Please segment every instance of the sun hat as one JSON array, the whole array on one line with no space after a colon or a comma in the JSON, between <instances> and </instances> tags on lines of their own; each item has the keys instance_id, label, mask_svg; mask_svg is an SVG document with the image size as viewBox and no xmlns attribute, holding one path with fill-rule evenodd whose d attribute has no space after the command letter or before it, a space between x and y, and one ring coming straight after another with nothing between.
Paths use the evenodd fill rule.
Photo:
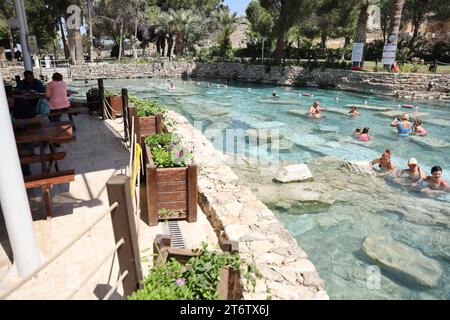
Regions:
<instances>
[{"instance_id":1,"label":"sun hat","mask_svg":"<svg viewBox=\"0 0 450 320\"><path fill-rule=\"evenodd\" d=\"M418 163L416 158L410 158L408 162L408 165L413 165L411 164L417 165Z\"/></svg>"}]
</instances>

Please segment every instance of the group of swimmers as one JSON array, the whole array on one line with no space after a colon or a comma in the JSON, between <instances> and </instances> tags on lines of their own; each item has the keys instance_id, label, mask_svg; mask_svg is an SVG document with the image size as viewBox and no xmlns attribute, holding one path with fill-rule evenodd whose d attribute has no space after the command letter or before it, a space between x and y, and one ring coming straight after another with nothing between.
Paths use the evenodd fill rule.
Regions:
<instances>
[{"instance_id":1,"label":"group of swimmers","mask_svg":"<svg viewBox=\"0 0 450 320\"><path fill-rule=\"evenodd\" d=\"M427 176L420 167L416 158L410 158L407 164L409 168L397 171L396 176L398 178L405 176L411 180L411 186L415 187L422 184L425 188L421 191L435 190L440 191L450 192L450 187L448 182L442 176L442 168L439 166L432 167L431 174ZM386 149L383 153L380 158L374 160L370 163L373 166L378 164L381 172L378 174L381 176L385 176L394 173L396 168L391 158L391 149Z\"/></svg>"}]
</instances>

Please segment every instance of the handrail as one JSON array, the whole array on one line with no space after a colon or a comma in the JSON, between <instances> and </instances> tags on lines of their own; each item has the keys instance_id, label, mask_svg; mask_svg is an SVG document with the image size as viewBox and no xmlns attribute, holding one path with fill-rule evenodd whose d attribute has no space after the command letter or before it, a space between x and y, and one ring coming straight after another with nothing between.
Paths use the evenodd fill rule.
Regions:
<instances>
[{"instance_id":1,"label":"handrail","mask_svg":"<svg viewBox=\"0 0 450 320\"><path fill-rule=\"evenodd\" d=\"M128 274L128 270L122 273L122 274L119 278L116 283L105 296L102 300L109 300L109 299L111 296L116 290L118 286L122 281Z\"/></svg>"},{"instance_id":2,"label":"handrail","mask_svg":"<svg viewBox=\"0 0 450 320\"><path fill-rule=\"evenodd\" d=\"M67 297L66 300L71 300L83 287L98 271L100 268L119 248L121 246L125 243L124 239L122 237L122 239L118 241L114 248L109 251L103 258L100 263L96 266L90 274L84 279L79 287L71 292Z\"/></svg>"},{"instance_id":3,"label":"handrail","mask_svg":"<svg viewBox=\"0 0 450 320\"><path fill-rule=\"evenodd\" d=\"M82 231L71 241L60 249L43 263L35 270L30 274L21 280L8 290L4 293L0 295L0 300L5 299L26 283L51 263L64 253L68 249L76 243L83 236L99 223L102 219L108 215L118 206L117 202L113 203L107 210L90 225Z\"/></svg>"}]
</instances>

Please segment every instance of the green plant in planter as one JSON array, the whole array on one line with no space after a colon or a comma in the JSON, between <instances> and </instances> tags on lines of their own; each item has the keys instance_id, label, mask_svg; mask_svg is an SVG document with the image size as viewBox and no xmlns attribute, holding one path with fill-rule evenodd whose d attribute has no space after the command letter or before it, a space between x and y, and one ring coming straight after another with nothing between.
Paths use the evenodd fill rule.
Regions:
<instances>
[{"instance_id":1,"label":"green plant in planter","mask_svg":"<svg viewBox=\"0 0 450 320\"><path fill-rule=\"evenodd\" d=\"M107 89L106 90L105 88L104 93L105 98L112 96L120 96L120 94L111 90Z\"/></svg>"},{"instance_id":2,"label":"green plant in planter","mask_svg":"<svg viewBox=\"0 0 450 320\"><path fill-rule=\"evenodd\" d=\"M154 164L159 168L183 167L193 162L193 155L191 151L185 146L181 145L181 139L176 135L169 133L163 133L150 136L145 139L145 144L149 146L152 153Z\"/></svg>"},{"instance_id":3,"label":"green plant in planter","mask_svg":"<svg viewBox=\"0 0 450 320\"><path fill-rule=\"evenodd\" d=\"M88 95L86 96L99 96L99 91L98 87L93 87L89 89L86 94Z\"/></svg>"},{"instance_id":4,"label":"green plant in planter","mask_svg":"<svg viewBox=\"0 0 450 320\"><path fill-rule=\"evenodd\" d=\"M152 268L148 276L143 282L143 288L135 292L127 298L130 300L215 300L219 299L218 288L220 281L220 272L225 266L229 266L231 269L236 270L243 268L244 262L237 254L233 254L226 252L218 252L208 251L207 245L203 243L203 247L199 250L200 256L190 258L185 266L173 258L164 264Z\"/></svg>"},{"instance_id":5,"label":"green plant in planter","mask_svg":"<svg viewBox=\"0 0 450 320\"><path fill-rule=\"evenodd\" d=\"M160 219L167 219L171 217L180 217L185 213L181 210L174 210L164 209L160 209L158 213Z\"/></svg>"},{"instance_id":6,"label":"green plant in planter","mask_svg":"<svg viewBox=\"0 0 450 320\"><path fill-rule=\"evenodd\" d=\"M136 107L137 111L137 116L139 117L143 117L154 116L159 113L160 114L165 115L167 111L166 108L155 101L151 101L138 98L134 96L130 96L129 99L129 103L134 105Z\"/></svg>"}]
</instances>

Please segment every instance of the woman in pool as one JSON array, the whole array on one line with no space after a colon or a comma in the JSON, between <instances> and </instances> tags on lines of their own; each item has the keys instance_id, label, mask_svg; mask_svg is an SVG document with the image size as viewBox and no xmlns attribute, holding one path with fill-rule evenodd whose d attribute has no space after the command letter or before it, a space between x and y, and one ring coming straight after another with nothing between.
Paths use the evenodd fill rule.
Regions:
<instances>
[{"instance_id":1,"label":"woman in pool","mask_svg":"<svg viewBox=\"0 0 450 320\"><path fill-rule=\"evenodd\" d=\"M171 81L169 85L169 88L168 89L173 91L174 90L176 89L174 83Z\"/></svg>"},{"instance_id":2,"label":"woman in pool","mask_svg":"<svg viewBox=\"0 0 450 320\"><path fill-rule=\"evenodd\" d=\"M320 107L319 103L316 100L313 105L310 109L309 111L309 115L314 118L317 119L319 119L321 116L321 111L326 110L326 108Z\"/></svg>"},{"instance_id":3,"label":"woman in pool","mask_svg":"<svg viewBox=\"0 0 450 320\"><path fill-rule=\"evenodd\" d=\"M369 135L369 129L371 128L365 127L362 131L358 138L358 140L363 142L367 142L371 140L371 137Z\"/></svg>"},{"instance_id":4,"label":"woman in pool","mask_svg":"<svg viewBox=\"0 0 450 320\"><path fill-rule=\"evenodd\" d=\"M413 127L413 134L421 136L424 136L428 134L427 130L426 129L422 127L422 123L420 119L415 119Z\"/></svg>"},{"instance_id":5,"label":"woman in pool","mask_svg":"<svg viewBox=\"0 0 450 320\"><path fill-rule=\"evenodd\" d=\"M412 127L410 122L409 121L409 115L406 113L405 113L401 116L401 120L395 119L391 124L392 127L396 127L398 132L398 135L402 137L408 137L410 134L412 130Z\"/></svg>"},{"instance_id":6,"label":"woman in pool","mask_svg":"<svg viewBox=\"0 0 450 320\"><path fill-rule=\"evenodd\" d=\"M407 165L408 165L408 169L399 170L397 173L397 177L400 177L406 174L411 181L412 179L412 182L417 182L425 178L426 176L425 174L418 164L417 160L414 158L410 158Z\"/></svg>"},{"instance_id":7,"label":"woman in pool","mask_svg":"<svg viewBox=\"0 0 450 320\"><path fill-rule=\"evenodd\" d=\"M355 117L360 113L357 111L357 107L356 106L352 106L352 110L350 111L349 112L349 116L354 117Z\"/></svg>"},{"instance_id":8,"label":"woman in pool","mask_svg":"<svg viewBox=\"0 0 450 320\"><path fill-rule=\"evenodd\" d=\"M426 188L420 191L424 192L428 192L432 190L437 191L441 191L450 192L450 187L448 181L442 178L442 168L439 166L434 166L431 170L431 175L421 180L427 183L427 188Z\"/></svg>"},{"instance_id":9,"label":"woman in pool","mask_svg":"<svg viewBox=\"0 0 450 320\"><path fill-rule=\"evenodd\" d=\"M390 149L386 149L380 158L376 159L371 162L372 166L378 164L380 168L381 173L379 173L380 177L391 173L395 170L395 166L392 160L391 159L391 153Z\"/></svg>"}]
</instances>

